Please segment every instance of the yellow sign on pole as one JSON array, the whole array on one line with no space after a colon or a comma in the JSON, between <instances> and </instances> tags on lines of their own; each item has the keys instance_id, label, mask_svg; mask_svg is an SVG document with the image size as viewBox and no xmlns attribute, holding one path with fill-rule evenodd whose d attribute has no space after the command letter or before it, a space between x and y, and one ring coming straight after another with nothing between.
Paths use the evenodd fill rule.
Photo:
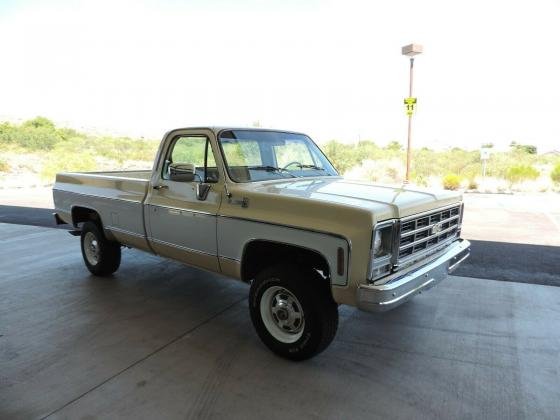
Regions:
<instances>
[{"instance_id":1,"label":"yellow sign on pole","mask_svg":"<svg viewBox=\"0 0 560 420\"><path fill-rule=\"evenodd\" d=\"M415 110L415 106L417 102L417 98L413 97L409 97L404 99L405 109L406 107L406 113L408 116L412 116Z\"/></svg>"}]
</instances>

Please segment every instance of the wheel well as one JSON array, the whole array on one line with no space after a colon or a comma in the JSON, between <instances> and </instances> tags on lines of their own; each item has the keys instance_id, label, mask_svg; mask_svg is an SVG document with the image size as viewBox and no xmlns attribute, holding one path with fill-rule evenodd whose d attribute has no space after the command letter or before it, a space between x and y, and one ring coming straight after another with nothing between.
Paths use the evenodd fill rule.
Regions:
<instances>
[{"instance_id":1,"label":"wheel well","mask_svg":"<svg viewBox=\"0 0 560 420\"><path fill-rule=\"evenodd\" d=\"M101 227L102 227L101 219L98 213L94 210L89 208L76 206L72 208L71 213L72 218L72 222L75 227L78 227L78 224L88 221L92 221L96 223Z\"/></svg>"},{"instance_id":2,"label":"wheel well","mask_svg":"<svg viewBox=\"0 0 560 420\"><path fill-rule=\"evenodd\" d=\"M262 240L255 240L246 245L242 258L241 269L241 277L243 281L248 282L254 278L261 270L268 266L287 261L316 270L326 279L330 279L330 268L328 262L322 254L310 249L292 245Z\"/></svg>"}]
</instances>

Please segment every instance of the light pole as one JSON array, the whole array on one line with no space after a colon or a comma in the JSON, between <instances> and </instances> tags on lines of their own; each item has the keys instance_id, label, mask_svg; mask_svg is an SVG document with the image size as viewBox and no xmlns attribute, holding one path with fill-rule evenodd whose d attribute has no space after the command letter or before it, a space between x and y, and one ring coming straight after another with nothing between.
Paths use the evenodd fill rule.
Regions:
<instances>
[{"instance_id":1,"label":"light pole","mask_svg":"<svg viewBox=\"0 0 560 420\"><path fill-rule=\"evenodd\" d=\"M421 54L423 50L423 46L418 44L410 44L402 47L402 55L408 56L410 60L409 93L409 97L404 100L408 117L408 132L407 149L406 172L404 183L407 184L409 181L410 170L411 154L411 142L412 120L412 115L413 115L416 102L416 98L413 97L413 79L414 57L419 54Z\"/></svg>"}]
</instances>

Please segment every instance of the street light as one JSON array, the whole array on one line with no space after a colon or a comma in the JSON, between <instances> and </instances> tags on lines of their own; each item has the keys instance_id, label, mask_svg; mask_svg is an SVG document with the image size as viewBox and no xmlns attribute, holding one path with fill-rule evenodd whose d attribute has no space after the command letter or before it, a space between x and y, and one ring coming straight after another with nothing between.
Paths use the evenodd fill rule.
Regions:
<instances>
[{"instance_id":1,"label":"street light","mask_svg":"<svg viewBox=\"0 0 560 420\"><path fill-rule=\"evenodd\" d=\"M409 181L411 154L411 133L412 117L417 99L413 97L413 77L414 57L423 52L423 46L419 44L410 44L402 47L402 55L408 56L410 59L410 66L409 89L409 96L404 100L408 117L408 133L407 150L406 173L404 182L406 185Z\"/></svg>"}]
</instances>

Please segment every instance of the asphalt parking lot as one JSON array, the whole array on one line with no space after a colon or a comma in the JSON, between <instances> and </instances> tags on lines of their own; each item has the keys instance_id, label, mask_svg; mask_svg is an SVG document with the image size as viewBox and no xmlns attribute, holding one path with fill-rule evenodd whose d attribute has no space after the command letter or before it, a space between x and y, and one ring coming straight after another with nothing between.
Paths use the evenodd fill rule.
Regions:
<instances>
[{"instance_id":1,"label":"asphalt parking lot","mask_svg":"<svg viewBox=\"0 0 560 420\"><path fill-rule=\"evenodd\" d=\"M322 355L303 363L292 363L276 357L261 344L252 327L246 304L247 285L132 250L125 250L121 268L112 279L92 277L82 263L77 239L62 230L0 223L0 405L0 419L151 418L368 418L556 418L560 410L560 287L454 277L396 310L383 314L367 314L342 305L340 329L332 345Z\"/></svg>"}]
</instances>

